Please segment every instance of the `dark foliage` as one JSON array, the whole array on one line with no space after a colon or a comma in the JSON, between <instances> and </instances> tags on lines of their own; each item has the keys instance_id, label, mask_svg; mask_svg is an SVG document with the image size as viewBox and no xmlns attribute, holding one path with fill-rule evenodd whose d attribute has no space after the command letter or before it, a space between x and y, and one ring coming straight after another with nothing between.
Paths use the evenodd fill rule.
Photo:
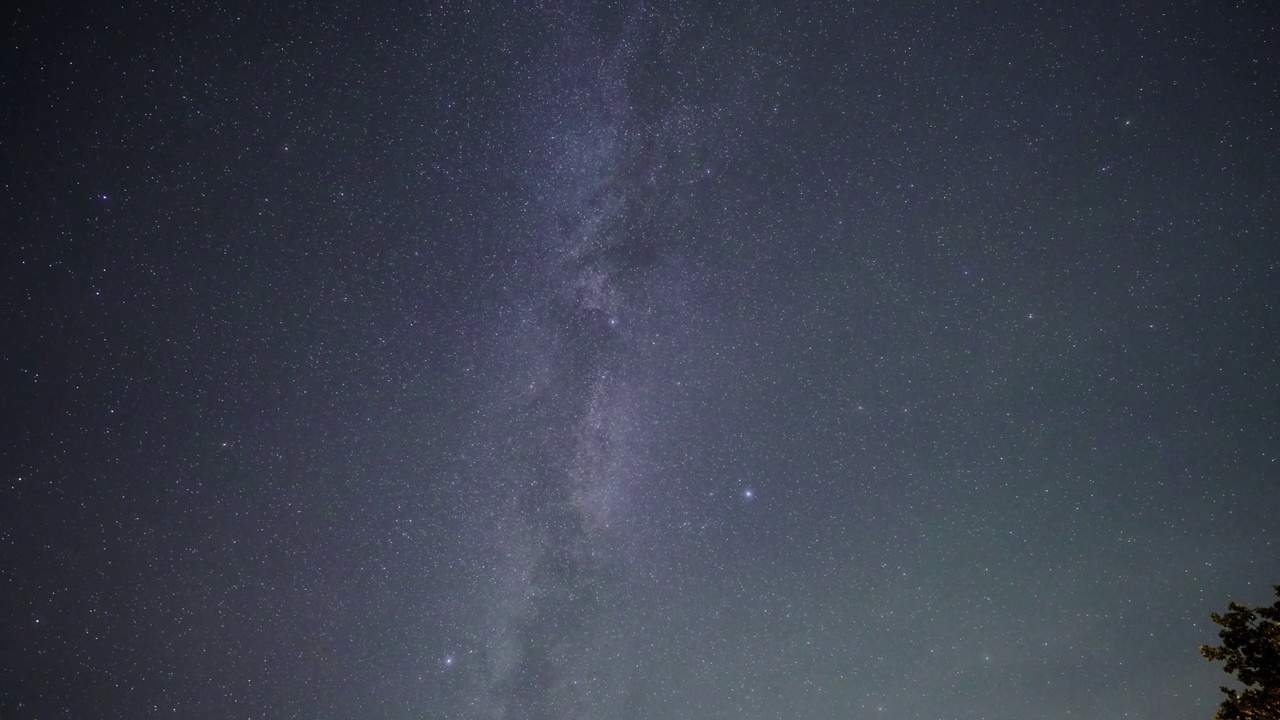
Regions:
<instances>
[{"instance_id":1,"label":"dark foliage","mask_svg":"<svg viewBox=\"0 0 1280 720\"><path fill-rule=\"evenodd\" d=\"M1222 641L1222 646L1200 646L1200 653L1211 661L1225 660L1224 671L1235 675L1245 690L1240 691L1226 687L1221 688L1226 695L1215 717L1219 720L1280 720L1280 599L1271 606L1250 607L1234 602L1230 603L1226 614L1212 614L1213 621L1224 628L1218 633ZM1280 598L1280 584L1274 589Z\"/></svg>"}]
</instances>

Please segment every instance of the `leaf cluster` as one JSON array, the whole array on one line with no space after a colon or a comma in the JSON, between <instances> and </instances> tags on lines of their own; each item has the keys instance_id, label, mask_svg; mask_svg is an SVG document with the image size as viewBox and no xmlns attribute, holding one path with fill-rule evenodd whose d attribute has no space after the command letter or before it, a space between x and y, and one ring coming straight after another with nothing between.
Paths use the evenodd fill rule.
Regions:
<instances>
[{"instance_id":1,"label":"leaf cluster","mask_svg":"<svg viewBox=\"0 0 1280 720\"><path fill-rule=\"evenodd\" d=\"M1245 688L1242 692L1226 687L1221 688L1226 696L1215 717L1219 720L1280 720L1280 599L1271 606L1250 607L1234 602L1229 604L1227 614L1211 614L1213 622L1223 627L1218 636L1223 641L1221 646L1200 646L1200 653L1210 661L1225 661L1224 671L1234 675ZM1280 598L1280 584L1274 589Z\"/></svg>"}]
</instances>

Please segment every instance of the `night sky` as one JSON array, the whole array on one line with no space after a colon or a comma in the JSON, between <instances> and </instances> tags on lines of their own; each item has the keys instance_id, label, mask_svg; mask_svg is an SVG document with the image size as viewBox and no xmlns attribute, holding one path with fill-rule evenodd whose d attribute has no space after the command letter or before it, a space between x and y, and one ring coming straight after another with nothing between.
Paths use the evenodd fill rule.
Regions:
<instances>
[{"instance_id":1,"label":"night sky","mask_svg":"<svg viewBox=\"0 0 1280 720\"><path fill-rule=\"evenodd\" d=\"M1280 565L1280 7L1268 2L1033 2L617 3L250 3L30 3L6 13L0 77L0 715L6 718L196 718L616 720L1211 718L1225 674L1197 654L1229 600L1269 604Z\"/></svg>"}]
</instances>

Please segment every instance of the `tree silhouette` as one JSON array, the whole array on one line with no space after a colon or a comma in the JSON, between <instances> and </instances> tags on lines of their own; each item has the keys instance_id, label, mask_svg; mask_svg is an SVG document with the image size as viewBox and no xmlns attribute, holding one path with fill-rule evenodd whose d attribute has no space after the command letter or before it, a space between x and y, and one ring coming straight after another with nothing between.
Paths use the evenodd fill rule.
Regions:
<instances>
[{"instance_id":1,"label":"tree silhouette","mask_svg":"<svg viewBox=\"0 0 1280 720\"><path fill-rule=\"evenodd\" d=\"M1223 627L1218 635L1224 643L1220 646L1200 646L1200 653L1210 661L1225 660L1224 672L1234 674L1245 689L1241 692L1224 686L1221 690L1227 695L1215 716L1219 720L1280 720L1280 599L1271 606L1250 607L1234 602L1229 603L1227 614L1211 614L1213 622ZM1280 598L1280 584L1274 588Z\"/></svg>"}]
</instances>

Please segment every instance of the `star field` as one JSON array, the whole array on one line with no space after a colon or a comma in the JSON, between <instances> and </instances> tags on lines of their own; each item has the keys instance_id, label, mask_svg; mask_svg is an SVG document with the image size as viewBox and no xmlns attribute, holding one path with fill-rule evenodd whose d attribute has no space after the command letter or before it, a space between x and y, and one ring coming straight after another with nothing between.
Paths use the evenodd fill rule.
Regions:
<instances>
[{"instance_id":1,"label":"star field","mask_svg":"<svg viewBox=\"0 0 1280 720\"><path fill-rule=\"evenodd\" d=\"M1068 8L918 3L731 4L547 2L252 6L20 7L4 42L3 165L3 472L0 476L0 716L13 717L612 719L1207 718L1224 679L1196 650L1217 637L1209 616L1232 600L1261 604L1280 577L1280 224L1279 14L1262 3L1086 3Z\"/></svg>"}]
</instances>

